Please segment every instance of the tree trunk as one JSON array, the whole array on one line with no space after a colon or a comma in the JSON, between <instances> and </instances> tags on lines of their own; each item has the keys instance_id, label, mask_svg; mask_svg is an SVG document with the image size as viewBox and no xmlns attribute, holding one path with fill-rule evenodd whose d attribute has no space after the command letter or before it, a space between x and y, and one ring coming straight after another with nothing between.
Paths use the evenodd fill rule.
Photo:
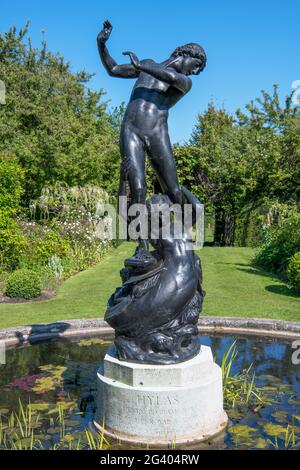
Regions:
<instances>
[{"instance_id":1,"label":"tree trunk","mask_svg":"<svg viewBox=\"0 0 300 470\"><path fill-rule=\"evenodd\" d=\"M225 227L224 212L222 209L216 208L215 211L215 217L214 238L214 244L218 246L220 246L224 245L224 231Z\"/></svg>"},{"instance_id":2,"label":"tree trunk","mask_svg":"<svg viewBox=\"0 0 300 470\"><path fill-rule=\"evenodd\" d=\"M235 230L235 215L231 212L227 212L225 213L224 222L224 245L227 246L234 246Z\"/></svg>"}]
</instances>

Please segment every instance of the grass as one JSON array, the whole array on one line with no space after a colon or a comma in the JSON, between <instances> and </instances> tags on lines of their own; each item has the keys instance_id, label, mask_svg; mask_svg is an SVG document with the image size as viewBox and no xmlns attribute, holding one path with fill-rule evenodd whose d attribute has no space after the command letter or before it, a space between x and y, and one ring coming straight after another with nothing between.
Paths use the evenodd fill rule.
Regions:
<instances>
[{"instance_id":1,"label":"grass","mask_svg":"<svg viewBox=\"0 0 300 470\"><path fill-rule=\"evenodd\" d=\"M207 293L204 305L203 315L274 318L300 322L300 298L282 282L274 276L252 267L250 262L255 252L250 248L229 248L207 247L199 252L202 261L204 277L204 288ZM41 302L31 302L19 304L0 304L0 328L15 326L38 324L70 319L103 317L108 299L120 282L119 271L123 264L123 260L132 254L135 244L123 243L120 247L112 251L96 266L71 278L58 288L57 295L52 299Z\"/></svg>"}]
</instances>

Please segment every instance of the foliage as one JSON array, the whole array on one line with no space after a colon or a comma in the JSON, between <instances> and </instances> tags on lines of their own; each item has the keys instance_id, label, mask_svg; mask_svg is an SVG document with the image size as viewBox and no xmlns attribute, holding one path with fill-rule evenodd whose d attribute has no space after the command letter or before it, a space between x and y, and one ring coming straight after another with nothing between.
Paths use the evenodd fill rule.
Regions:
<instances>
[{"instance_id":1,"label":"foliage","mask_svg":"<svg viewBox=\"0 0 300 470\"><path fill-rule=\"evenodd\" d=\"M262 131L240 126L224 109L218 109L211 103L206 112L197 118L197 122L190 143L186 148L186 156L181 152L184 158L179 160L186 184L190 180L193 185L198 187L198 195L201 191L205 202L214 207L216 220L215 227L215 242L224 245L234 245L236 219L245 209L246 204L251 207L264 193L266 186L266 175L265 168L274 166L279 157L279 145L278 140L269 129Z\"/></svg>"},{"instance_id":2,"label":"foliage","mask_svg":"<svg viewBox=\"0 0 300 470\"><path fill-rule=\"evenodd\" d=\"M290 216L299 212L298 205L291 202L286 204L275 201L271 201L266 197L259 206L254 208L250 206L245 208L245 209L237 218L235 232L235 244L238 246L247 246L258 247L264 243L266 230L271 229L276 229L281 224L282 220Z\"/></svg>"},{"instance_id":3,"label":"foliage","mask_svg":"<svg viewBox=\"0 0 300 470\"><path fill-rule=\"evenodd\" d=\"M174 148L174 155L176 159L177 168L179 180L181 184L188 188L199 200L209 204L210 201L208 195L203 187L200 183L200 174L198 173L202 171L201 162L202 164L201 156L201 152L199 148L195 146L188 145L182 146L176 145Z\"/></svg>"},{"instance_id":4,"label":"foliage","mask_svg":"<svg viewBox=\"0 0 300 470\"><path fill-rule=\"evenodd\" d=\"M68 241L60 236L61 235L57 231L50 227L33 222L20 221L20 225L23 235L26 236L27 244L23 255L20 259L20 265L28 267L34 267L40 265L47 265L51 257L56 255L62 258L67 257L70 250L70 245Z\"/></svg>"},{"instance_id":5,"label":"foliage","mask_svg":"<svg viewBox=\"0 0 300 470\"><path fill-rule=\"evenodd\" d=\"M54 255L50 257L48 263L49 268L54 275L57 279L62 279L64 270L61 260L61 258L56 255Z\"/></svg>"},{"instance_id":6,"label":"foliage","mask_svg":"<svg viewBox=\"0 0 300 470\"><path fill-rule=\"evenodd\" d=\"M1 267L9 270L17 267L19 262L20 257L24 254L27 246L27 241L21 232L17 223L12 217L3 211L0 211L0 265Z\"/></svg>"},{"instance_id":7,"label":"foliage","mask_svg":"<svg viewBox=\"0 0 300 470\"><path fill-rule=\"evenodd\" d=\"M66 252L61 252L57 249L52 253L48 253L48 265L53 256L59 257L61 266L61 275L63 271L65 277L85 269L99 261L111 246L111 219L109 215L105 215L105 206L110 202L115 202L109 196L107 192L97 186L73 187L68 187L66 184L58 183L52 187L45 188L39 198L31 204L31 212L33 217L40 217L40 223L32 222L31 225L41 227L45 230L49 231L50 227L57 235L60 241L66 243Z\"/></svg>"},{"instance_id":8,"label":"foliage","mask_svg":"<svg viewBox=\"0 0 300 470\"><path fill-rule=\"evenodd\" d=\"M92 76L84 72L72 73L70 66L60 54L54 54L48 50L44 39L40 48L34 48L31 44L30 40L26 40L28 26L19 31L13 28L0 36L0 77L6 84L6 105L0 107L0 151L14 153L26 173L24 205L28 204L32 198L39 196L43 187L61 180L72 186L76 184L84 185L88 183L98 184L113 194L117 192L119 159L117 117L117 111L111 117L106 110L107 105L103 100L104 91L95 92L86 87Z\"/></svg>"},{"instance_id":9,"label":"foliage","mask_svg":"<svg viewBox=\"0 0 300 470\"><path fill-rule=\"evenodd\" d=\"M266 209L263 205L259 207L254 209L252 207L248 207L245 211L238 215L236 219L235 230L235 246L243 246L256 247L260 246L263 241L264 233L264 225L266 217Z\"/></svg>"},{"instance_id":10,"label":"foliage","mask_svg":"<svg viewBox=\"0 0 300 470\"><path fill-rule=\"evenodd\" d=\"M286 276L289 263L293 255L300 250L300 213L293 210L289 210L281 215L277 214L279 218L277 224L271 225L265 228L264 241L254 260L255 264L261 266L265 269L276 273L280 275Z\"/></svg>"},{"instance_id":11,"label":"foliage","mask_svg":"<svg viewBox=\"0 0 300 470\"><path fill-rule=\"evenodd\" d=\"M0 156L0 265L9 269L13 268L17 265L19 257L23 251L26 245L26 240L22 235L16 222L13 217L19 212L20 201L23 191L24 172L19 165L15 157L11 155L2 153Z\"/></svg>"},{"instance_id":12,"label":"foliage","mask_svg":"<svg viewBox=\"0 0 300 470\"><path fill-rule=\"evenodd\" d=\"M18 298L31 299L37 297L41 294L41 283L38 274L33 271L26 269L21 269L15 271L8 277L6 287L6 293L9 297L14 298Z\"/></svg>"},{"instance_id":13,"label":"foliage","mask_svg":"<svg viewBox=\"0 0 300 470\"><path fill-rule=\"evenodd\" d=\"M0 153L0 212L11 216L16 214L19 209L20 202L23 192L24 172L18 163L15 157L8 154Z\"/></svg>"},{"instance_id":14,"label":"foliage","mask_svg":"<svg viewBox=\"0 0 300 470\"><path fill-rule=\"evenodd\" d=\"M300 293L300 251L297 251L291 259L288 268L288 278L292 286L295 287Z\"/></svg>"},{"instance_id":15,"label":"foliage","mask_svg":"<svg viewBox=\"0 0 300 470\"><path fill-rule=\"evenodd\" d=\"M238 110L233 117L223 109L217 109L213 104L209 105L205 113L197 116L197 121L189 145L175 149L180 180L215 210L215 243L223 245L233 245L236 237L238 245L243 243L241 239L252 238L249 218L255 217L256 209L266 204L271 206L274 201L296 204L299 199L300 175L300 115L299 108L292 106L290 97L286 98L284 105L280 105L277 86L274 86L273 93L262 92L262 96L246 106L246 114ZM255 246L260 240L260 236L251 242Z\"/></svg>"},{"instance_id":16,"label":"foliage","mask_svg":"<svg viewBox=\"0 0 300 470\"><path fill-rule=\"evenodd\" d=\"M278 86L274 85L272 94L265 91L261 91L261 96L247 105L246 106L248 114L243 113L238 109L237 114L238 122L240 126L260 131L260 135L266 132L271 132L274 140L276 139L279 145L279 153L277 156L270 154L269 159L274 157L274 165L270 159L271 166L267 165L264 170L266 178L265 194L271 198L283 202L299 201L300 173L300 107L292 105L292 94L286 97L283 106L280 102L278 90ZM265 153L269 153L268 148Z\"/></svg>"},{"instance_id":17,"label":"foliage","mask_svg":"<svg viewBox=\"0 0 300 470\"><path fill-rule=\"evenodd\" d=\"M37 199L30 204L31 216L35 219L39 217L42 220L49 220L56 218L63 220L70 216L71 211L79 211L95 215L100 204L107 204L113 201L113 198L109 196L109 194L99 186L87 185L83 187L79 186L70 187L65 183L58 181L52 186L48 186L42 189L41 195Z\"/></svg>"}]
</instances>

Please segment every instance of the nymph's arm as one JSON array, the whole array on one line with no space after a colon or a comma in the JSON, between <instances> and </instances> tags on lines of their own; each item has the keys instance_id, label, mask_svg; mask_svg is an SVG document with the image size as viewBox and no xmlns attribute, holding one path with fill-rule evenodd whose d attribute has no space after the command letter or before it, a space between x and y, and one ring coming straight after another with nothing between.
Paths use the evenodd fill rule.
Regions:
<instances>
[{"instance_id":1,"label":"nymph's arm","mask_svg":"<svg viewBox=\"0 0 300 470\"><path fill-rule=\"evenodd\" d=\"M113 77L126 78L137 78L140 72L134 68L132 64L124 64L118 65L115 60L111 57L104 42L98 41L98 48L100 56L102 63L109 75Z\"/></svg>"},{"instance_id":2,"label":"nymph's arm","mask_svg":"<svg viewBox=\"0 0 300 470\"><path fill-rule=\"evenodd\" d=\"M192 83L191 79L185 75L177 72L170 67L166 67L153 61L139 61L134 53L130 52L124 52L123 55L129 55L132 64L136 70L144 72L149 74L156 78L165 82L173 86L178 89L183 93L187 92L191 89Z\"/></svg>"},{"instance_id":3,"label":"nymph's arm","mask_svg":"<svg viewBox=\"0 0 300 470\"><path fill-rule=\"evenodd\" d=\"M114 77L129 78L137 78L140 72L131 64L118 65L115 60L111 57L107 48L106 43L109 38L112 31L112 25L107 21L103 24L103 28L100 32L97 38L97 41L99 53L102 63L109 75Z\"/></svg>"}]
</instances>

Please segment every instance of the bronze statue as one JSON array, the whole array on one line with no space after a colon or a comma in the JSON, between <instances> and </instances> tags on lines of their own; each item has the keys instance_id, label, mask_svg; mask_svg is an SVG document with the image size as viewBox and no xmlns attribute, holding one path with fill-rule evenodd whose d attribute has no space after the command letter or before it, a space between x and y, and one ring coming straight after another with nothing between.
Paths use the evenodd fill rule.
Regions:
<instances>
[{"instance_id":1,"label":"bronze statue","mask_svg":"<svg viewBox=\"0 0 300 470\"><path fill-rule=\"evenodd\" d=\"M125 261L126 270L122 272L123 286L111 299L106 319L116 330L116 345L120 359L125 359L156 363L171 363L186 359L198 353L196 325L202 303L203 293L201 289L201 267L197 256L185 249L188 235L184 233L181 241L173 239L157 242L149 240L156 251L149 253L147 241L141 240L135 256ZM120 147L122 158L120 181L120 195L126 195L126 183L129 182L132 204L146 204L145 154L147 154L156 173L163 194L169 204L184 204L189 202L191 194L179 184L174 156L168 132L168 121L169 109L188 93L192 86L191 75L199 75L206 65L206 55L202 47L194 42L177 48L168 59L161 63L157 63L151 59L139 60L133 52L123 52L130 57L131 64L118 65L110 55L106 45L112 31L112 25L107 20L97 38L99 52L103 65L110 76L136 79L129 103L126 110L121 128ZM199 308L196 315L194 311L192 323L188 321L190 305L195 303ZM173 254L173 262L166 262L166 249L170 258L170 249ZM155 308L148 303L155 293ZM159 310L161 321L155 320L155 315ZM167 332L168 340L161 338ZM147 203L153 205L153 199ZM146 294L150 289L153 294ZM175 299L170 305L170 298Z\"/></svg>"}]
</instances>

